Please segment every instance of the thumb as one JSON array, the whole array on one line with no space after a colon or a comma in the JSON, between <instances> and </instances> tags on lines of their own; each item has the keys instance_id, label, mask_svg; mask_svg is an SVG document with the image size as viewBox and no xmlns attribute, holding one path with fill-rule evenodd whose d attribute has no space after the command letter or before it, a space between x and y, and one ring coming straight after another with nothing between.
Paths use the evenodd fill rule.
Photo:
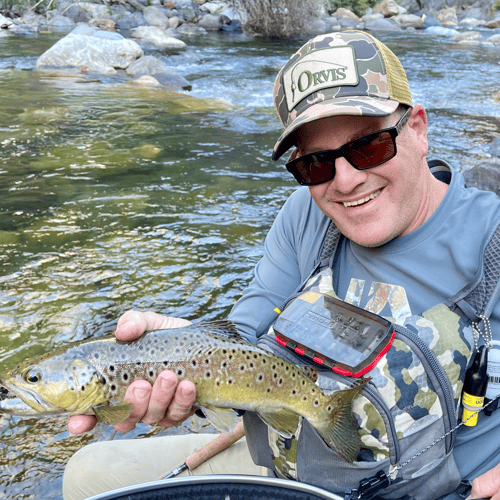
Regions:
<instances>
[{"instance_id":1,"label":"thumb","mask_svg":"<svg viewBox=\"0 0 500 500\"><path fill-rule=\"evenodd\" d=\"M500 464L494 468L479 476L473 480L470 498L479 499L500 498Z\"/></svg>"}]
</instances>

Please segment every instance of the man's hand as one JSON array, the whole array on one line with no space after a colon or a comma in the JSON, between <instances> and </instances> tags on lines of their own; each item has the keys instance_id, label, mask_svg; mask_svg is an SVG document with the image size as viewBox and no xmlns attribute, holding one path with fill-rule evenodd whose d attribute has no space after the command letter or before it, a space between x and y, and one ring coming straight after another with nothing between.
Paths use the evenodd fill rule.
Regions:
<instances>
[{"instance_id":1,"label":"man's hand","mask_svg":"<svg viewBox=\"0 0 500 500\"><path fill-rule=\"evenodd\" d=\"M194 413L193 405L195 400L196 392L194 384L186 380L179 382L176 375L172 371L164 370L158 377L153 386L144 380L134 382L127 388L125 399L134 404L134 409L131 415L123 422L114 427L120 432L127 432L133 429L140 420L151 425L160 425L166 427L176 426ZM175 328L190 325L189 321L181 318L167 317L151 312L129 311L119 318L115 334L118 340L125 341L131 341L141 336L145 331L166 328ZM96 417L88 415L76 415L69 418L68 429L72 434L79 434L91 430L97 423Z\"/></svg>"},{"instance_id":2,"label":"man's hand","mask_svg":"<svg viewBox=\"0 0 500 500\"><path fill-rule=\"evenodd\" d=\"M485 499L500 500L500 464L473 480L472 490L469 498L474 499Z\"/></svg>"}]
</instances>

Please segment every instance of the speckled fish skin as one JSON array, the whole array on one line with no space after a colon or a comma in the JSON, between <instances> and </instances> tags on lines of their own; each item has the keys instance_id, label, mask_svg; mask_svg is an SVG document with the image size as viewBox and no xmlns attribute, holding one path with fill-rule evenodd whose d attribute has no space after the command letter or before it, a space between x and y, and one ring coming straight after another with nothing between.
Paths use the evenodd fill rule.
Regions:
<instances>
[{"instance_id":1,"label":"speckled fish skin","mask_svg":"<svg viewBox=\"0 0 500 500\"><path fill-rule=\"evenodd\" d=\"M66 349L24 362L14 370L3 374L0 380L5 387L33 409L33 414L61 413L72 414L96 414L99 420L115 424L125 419L133 408L124 398L126 389L134 380L146 380L153 383L161 371L168 369L174 371L181 380L185 379L194 382L197 391L196 405L200 407L212 423L224 431L229 413L234 418L233 409L256 411L266 423L286 437L291 437L297 428L299 416L306 418L340 457L347 461L353 461L359 451L360 443L356 422L351 411L352 400L367 381L363 380L352 388L326 396L306 374L303 370L279 357L243 340L230 322L217 322L166 330L150 331L135 341L126 343L118 341L112 336L83 342ZM15 413L12 403L3 407L0 400L0 411Z\"/></svg>"}]
</instances>

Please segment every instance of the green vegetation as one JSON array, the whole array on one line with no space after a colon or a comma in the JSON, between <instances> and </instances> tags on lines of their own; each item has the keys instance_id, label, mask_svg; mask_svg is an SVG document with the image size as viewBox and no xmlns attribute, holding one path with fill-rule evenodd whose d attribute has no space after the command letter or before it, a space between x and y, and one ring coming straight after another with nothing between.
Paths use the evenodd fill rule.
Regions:
<instances>
[{"instance_id":1,"label":"green vegetation","mask_svg":"<svg viewBox=\"0 0 500 500\"><path fill-rule=\"evenodd\" d=\"M327 0L328 6L330 12L335 12L339 8L344 8L348 9L352 11L356 14L361 17L365 14L368 8L373 8L377 4L379 0Z\"/></svg>"},{"instance_id":2,"label":"green vegetation","mask_svg":"<svg viewBox=\"0 0 500 500\"><path fill-rule=\"evenodd\" d=\"M499 11L500 9L500 0L495 0L497 1L493 4L492 9L492 11L493 13Z\"/></svg>"}]
</instances>

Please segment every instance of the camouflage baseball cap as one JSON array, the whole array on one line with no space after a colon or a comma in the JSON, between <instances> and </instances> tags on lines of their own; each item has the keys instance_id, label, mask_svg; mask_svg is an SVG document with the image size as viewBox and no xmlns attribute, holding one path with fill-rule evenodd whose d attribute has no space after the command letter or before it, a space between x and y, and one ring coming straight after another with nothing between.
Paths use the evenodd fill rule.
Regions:
<instances>
[{"instance_id":1,"label":"camouflage baseball cap","mask_svg":"<svg viewBox=\"0 0 500 500\"><path fill-rule=\"evenodd\" d=\"M388 116L394 112L400 104L412 107L412 99L406 75L400 61L388 47L372 36L362 31L344 31L344 32L324 34L311 39L296 52L278 73L274 87L273 98L278 115L285 129L274 148L272 158L277 161L295 142L295 133L301 125L325 117L340 115Z\"/></svg>"}]
</instances>

